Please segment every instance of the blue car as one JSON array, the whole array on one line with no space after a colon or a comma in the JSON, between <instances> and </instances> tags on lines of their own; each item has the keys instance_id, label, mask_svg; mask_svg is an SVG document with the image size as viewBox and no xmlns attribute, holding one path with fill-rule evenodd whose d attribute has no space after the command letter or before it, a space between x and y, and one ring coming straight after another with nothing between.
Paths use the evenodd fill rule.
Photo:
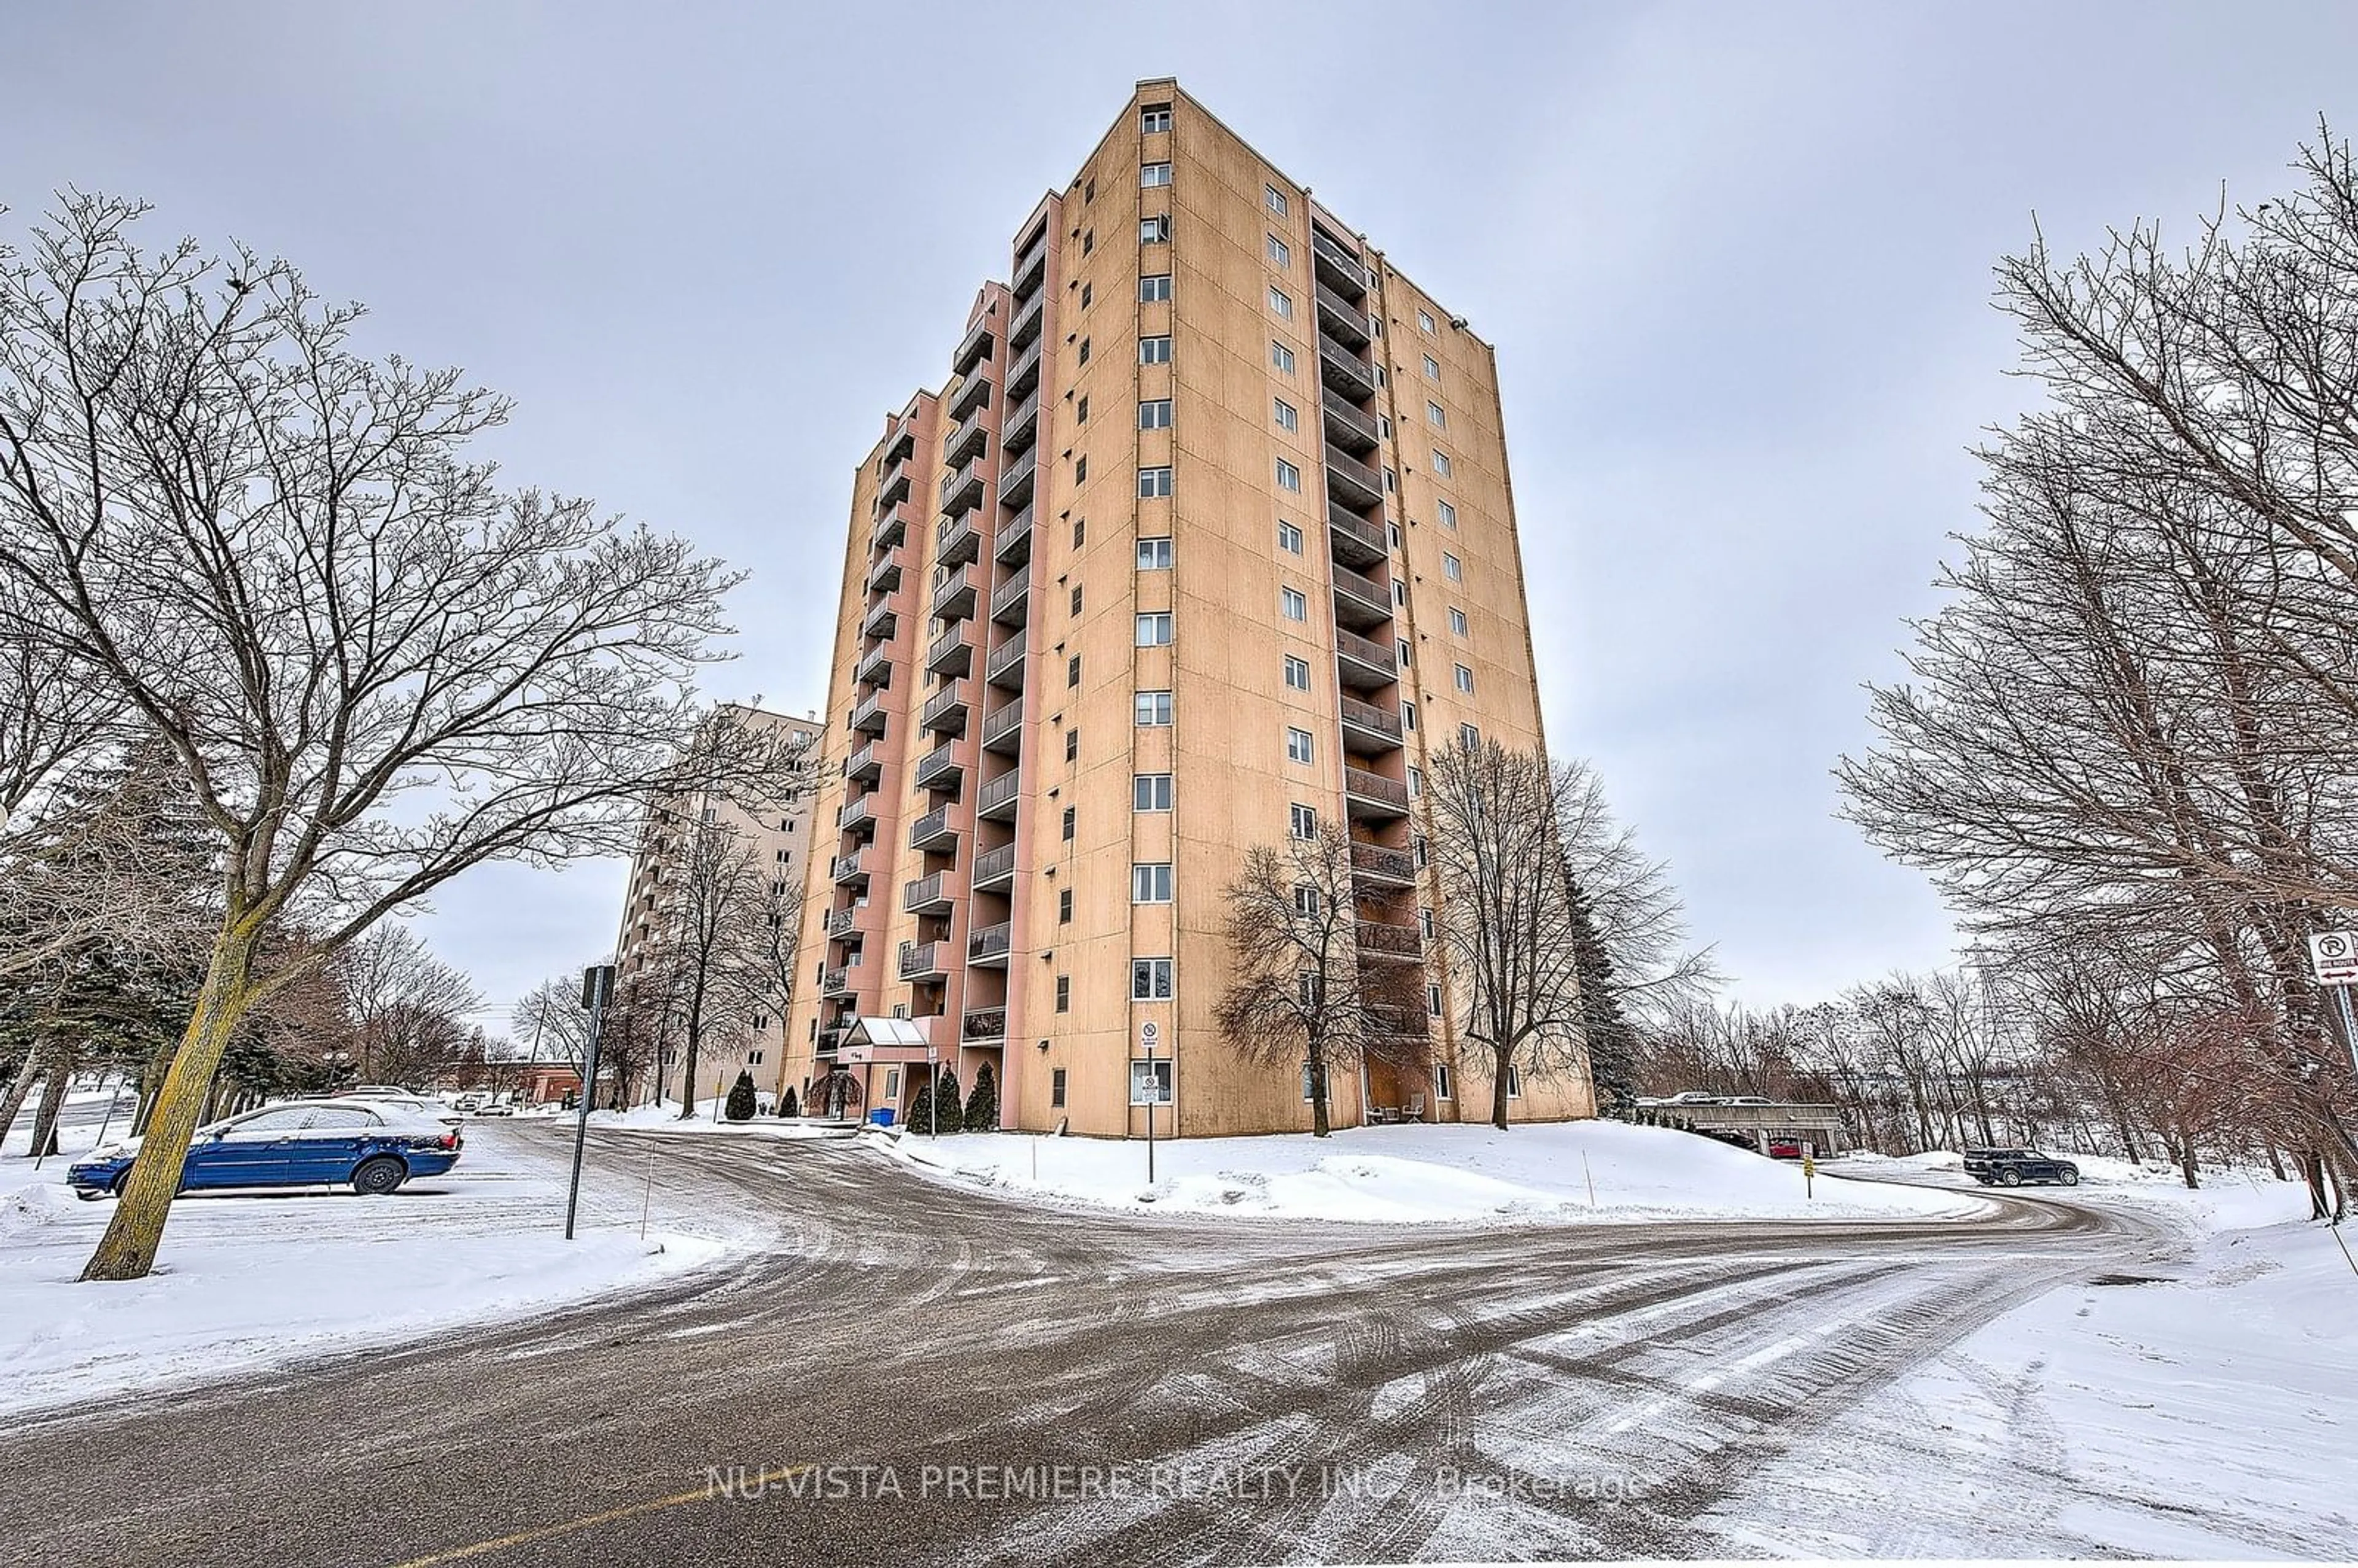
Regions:
<instances>
[{"instance_id":1,"label":"blue car","mask_svg":"<svg viewBox=\"0 0 2358 1568\"><path fill-rule=\"evenodd\" d=\"M181 1191L267 1186L346 1184L365 1196L390 1195L412 1176L435 1176L449 1171L460 1159L462 1139L457 1130L396 1108L330 1101L313 1101L271 1106L200 1128L192 1138L182 1173ZM122 1194L141 1141L134 1139L97 1148L68 1168L67 1179L78 1196L88 1201Z\"/></svg>"}]
</instances>

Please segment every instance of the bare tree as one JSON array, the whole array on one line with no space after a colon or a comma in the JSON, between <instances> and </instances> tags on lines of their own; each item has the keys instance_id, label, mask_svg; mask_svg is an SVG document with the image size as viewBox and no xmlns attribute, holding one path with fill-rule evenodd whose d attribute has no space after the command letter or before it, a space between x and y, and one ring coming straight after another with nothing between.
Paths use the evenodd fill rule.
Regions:
<instances>
[{"instance_id":1,"label":"bare tree","mask_svg":"<svg viewBox=\"0 0 2358 1568\"><path fill-rule=\"evenodd\" d=\"M696 1116L696 1070L706 1042L726 1043L747 1031L752 1015L747 979L767 933L757 925L765 905L765 875L746 836L710 807L683 827L676 858L666 879L664 943L676 977L681 1068L681 1119Z\"/></svg>"},{"instance_id":2,"label":"bare tree","mask_svg":"<svg viewBox=\"0 0 2358 1568\"><path fill-rule=\"evenodd\" d=\"M1361 967L1352 840L1340 826L1328 821L1307 838L1289 838L1282 846L1255 845L1226 891L1226 933L1233 967L1216 1017L1231 1044L1252 1062L1305 1072L1315 1137L1331 1133L1331 1082L1336 1072L1352 1073L1372 1056L1421 1073L1427 1037L1416 966ZM1402 972L1402 979L1386 981L1384 968Z\"/></svg>"},{"instance_id":3,"label":"bare tree","mask_svg":"<svg viewBox=\"0 0 2358 1568\"><path fill-rule=\"evenodd\" d=\"M799 946L805 895L805 881L773 870L764 875L754 897L745 901L739 913L738 928L731 945L737 956L729 976L736 993L732 1011L758 1025L763 1019L776 1021L783 1029L796 992L800 967ZM784 1076L791 1053L782 1051L776 1104L783 1105L787 1087Z\"/></svg>"},{"instance_id":4,"label":"bare tree","mask_svg":"<svg viewBox=\"0 0 2358 1568\"><path fill-rule=\"evenodd\" d=\"M373 927L349 944L331 960L353 1025L352 1052L361 1082L421 1083L438 1070L468 1042L471 1016L482 1006L482 998L467 976L438 959L421 938L406 925L389 923Z\"/></svg>"},{"instance_id":5,"label":"bare tree","mask_svg":"<svg viewBox=\"0 0 2358 1568\"><path fill-rule=\"evenodd\" d=\"M479 862L626 852L639 810L659 794L770 778L775 741L741 731L735 746L694 745L700 714L687 686L725 630L719 598L737 579L680 541L626 527L586 502L503 491L465 445L506 418L509 405L445 372L359 356L347 342L360 308L321 302L291 266L241 248L224 261L187 242L150 254L134 239L137 204L74 195L24 249L0 251L0 578L55 615L66 651L171 748L222 849L222 914L187 1037L172 1059L130 1183L83 1277L136 1279L151 1268L209 1086L241 1019L290 975L256 968L273 927L299 916L314 935L302 962L321 963L380 920Z\"/></svg>"},{"instance_id":6,"label":"bare tree","mask_svg":"<svg viewBox=\"0 0 2358 1568\"><path fill-rule=\"evenodd\" d=\"M1711 947L1691 948L1682 903L1665 861L1645 855L1632 828L1619 823L1610 806L1600 774L1585 760L1556 762L1559 827L1567 870L1595 932L1613 1001L1642 1029L1676 1004L1707 996L1723 984Z\"/></svg>"},{"instance_id":7,"label":"bare tree","mask_svg":"<svg viewBox=\"0 0 2358 1568\"><path fill-rule=\"evenodd\" d=\"M1580 957L1558 828L1566 810L1567 774L1552 768L1543 754L1511 752L1494 741L1436 750L1424 791L1430 815L1430 857L1439 872L1439 927L1450 974L1463 1010L1462 1034L1487 1051L1493 1083L1492 1123L1506 1129L1511 1076L1587 1075L1578 974Z\"/></svg>"}]
</instances>

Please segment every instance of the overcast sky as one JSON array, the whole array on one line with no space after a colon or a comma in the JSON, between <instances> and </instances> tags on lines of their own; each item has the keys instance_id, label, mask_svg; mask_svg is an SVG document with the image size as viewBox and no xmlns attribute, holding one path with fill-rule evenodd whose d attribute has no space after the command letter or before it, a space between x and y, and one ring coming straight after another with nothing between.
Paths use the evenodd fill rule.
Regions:
<instances>
[{"instance_id":1,"label":"overcast sky","mask_svg":"<svg viewBox=\"0 0 2358 1568\"><path fill-rule=\"evenodd\" d=\"M1017 5L70 4L11 0L0 27L0 202L25 212L67 184L148 198L162 229L244 241L297 262L320 291L369 303L372 347L463 367L522 405L496 448L512 481L588 495L741 562L740 654L719 689L801 712L820 705L852 467L915 384L938 382L978 282L1004 271L1011 232L1045 189L1066 181L1141 78L1169 73L1497 344L1551 742L1595 761L1748 1001L1812 1000L1889 968L1942 962L1951 927L1920 877L1885 863L1833 816L1833 761L1866 740L1861 682L1888 678L1950 533L1974 524L1973 433L2018 405L2008 335L1987 304L1992 263L2041 223L2057 246L2081 247L2140 215L2190 224L2220 193L2264 197L2320 113L2358 126L2358 8L2342 5ZM622 871L610 863L557 875L494 868L449 887L424 925L498 1004L611 944Z\"/></svg>"}]
</instances>

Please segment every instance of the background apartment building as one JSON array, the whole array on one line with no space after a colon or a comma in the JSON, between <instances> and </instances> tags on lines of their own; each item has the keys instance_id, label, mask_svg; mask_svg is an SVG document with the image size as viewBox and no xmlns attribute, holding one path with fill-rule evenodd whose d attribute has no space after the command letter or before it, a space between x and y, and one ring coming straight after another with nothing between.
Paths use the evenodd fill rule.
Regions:
<instances>
[{"instance_id":1,"label":"background apartment building","mask_svg":"<svg viewBox=\"0 0 2358 1568\"><path fill-rule=\"evenodd\" d=\"M748 853L766 885L763 896L789 903L808 885L814 802L807 796L773 814L756 816L724 796L698 795L663 801L650 815L631 867L616 954L618 989L624 994L671 998L637 1089L638 1098L707 1099L734 1082L741 1070L751 1071L760 1094L768 1097L798 1081L803 1054L791 1049L788 1018L765 1010L714 1008L715 1031L700 1042L693 1087L685 1082L684 1025L677 1017L676 987L663 988L653 981L684 943L681 884L689 838L700 824L722 827ZM820 746L824 726L819 722L730 703L723 708L746 721L814 748Z\"/></svg>"},{"instance_id":2,"label":"background apartment building","mask_svg":"<svg viewBox=\"0 0 2358 1568\"><path fill-rule=\"evenodd\" d=\"M1000 1078L1003 1125L1115 1136L1141 1133L1153 1084L1163 1136L1306 1128L1310 1114L1297 1074L1240 1061L1213 1023L1228 973L1224 895L1247 849L1318 822L1347 821L1356 847L1361 964L1422 970L1427 1004L1396 1020L1403 1034L1430 1038L1431 1073L1373 1068L1334 1086L1338 1125L1387 1108L1445 1120L1487 1114L1487 1070L1457 1050L1417 846L1425 755L1473 731L1525 749L1542 739L1492 348L1168 80L1146 82L1066 189L1050 193L1015 232L1010 281L979 289L939 393L919 392L894 416L856 476L833 660L818 815L828 846L807 906L806 979L793 1025L810 1080L848 1070L871 1109L905 1102L938 1058L970 1087L986 1061ZM1519 1084L1518 1113L1535 1119L1592 1113L1587 1083ZM859 1025L882 1017L915 1020L925 1044Z\"/></svg>"}]
</instances>

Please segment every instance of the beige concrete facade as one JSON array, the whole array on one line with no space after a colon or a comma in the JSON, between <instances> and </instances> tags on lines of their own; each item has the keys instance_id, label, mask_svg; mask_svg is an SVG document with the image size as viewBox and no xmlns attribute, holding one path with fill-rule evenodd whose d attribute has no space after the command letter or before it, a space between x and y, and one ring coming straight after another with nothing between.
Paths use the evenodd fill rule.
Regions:
<instances>
[{"instance_id":1,"label":"beige concrete facade","mask_svg":"<svg viewBox=\"0 0 2358 1568\"><path fill-rule=\"evenodd\" d=\"M1437 1008L1401 1020L1433 1070L1337 1077L1336 1123L1420 1107L1425 1119L1484 1119L1489 1086L1476 1054L1460 1063L1437 945L1419 935L1430 891L1414 852L1427 749L1455 742L1465 724L1519 749L1543 743L1492 349L1173 83L1145 81L1079 173L1016 228L1009 282L979 292L943 387L895 413L856 475L829 691L818 819L839 832L806 915L808 989L791 1020L806 1081L845 1066L871 1110L906 1100L938 1056L970 1087L985 1062L1000 1078L1002 1126L1123 1137L1145 1130L1131 1076L1150 1028L1172 1081L1159 1136L1298 1130L1311 1120L1297 1073L1243 1062L1213 1022L1228 971L1224 894L1249 846L1283 840L1297 805L1348 825L1360 851L1361 964L1422 967ZM1585 1076L1522 1084L1514 1112L1531 1120L1593 1114ZM859 1016L918 1019L930 1047L849 1048L843 1032ZM1171 994L1135 999L1134 959L1170 959Z\"/></svg>"},{"instance_id":2,"label":"beige concrete facade","mask_svg":"<svg viewBox=\"0 0 2358 1568\"><path fill-rule=\"evenodd\" d=\"M644 973L676 935L676 907L666 901L666 890L676 885L682 827L707 814L735 829L780 893L810 887L814 802L806 798L775 814L756 816L730 799L698 795L663 802L649 818L629 871L625 908L616 948L619 982ZM748 1020L746 1028L701 1042L693 1087L684 1084L685 1057L677 1040L668 1041L636 1092L642 1100L659 1097L676 1102L690 1097L703 1101L727 1090L741 1070L751 1072L760 1095L767 1098L799 1080L803 1054L789 1046L794 1038L787 1017L761 1014ZM822 741L823 723L739 705L724 705L749 722L817 748Z\"/></svg>"}]
</instances>

